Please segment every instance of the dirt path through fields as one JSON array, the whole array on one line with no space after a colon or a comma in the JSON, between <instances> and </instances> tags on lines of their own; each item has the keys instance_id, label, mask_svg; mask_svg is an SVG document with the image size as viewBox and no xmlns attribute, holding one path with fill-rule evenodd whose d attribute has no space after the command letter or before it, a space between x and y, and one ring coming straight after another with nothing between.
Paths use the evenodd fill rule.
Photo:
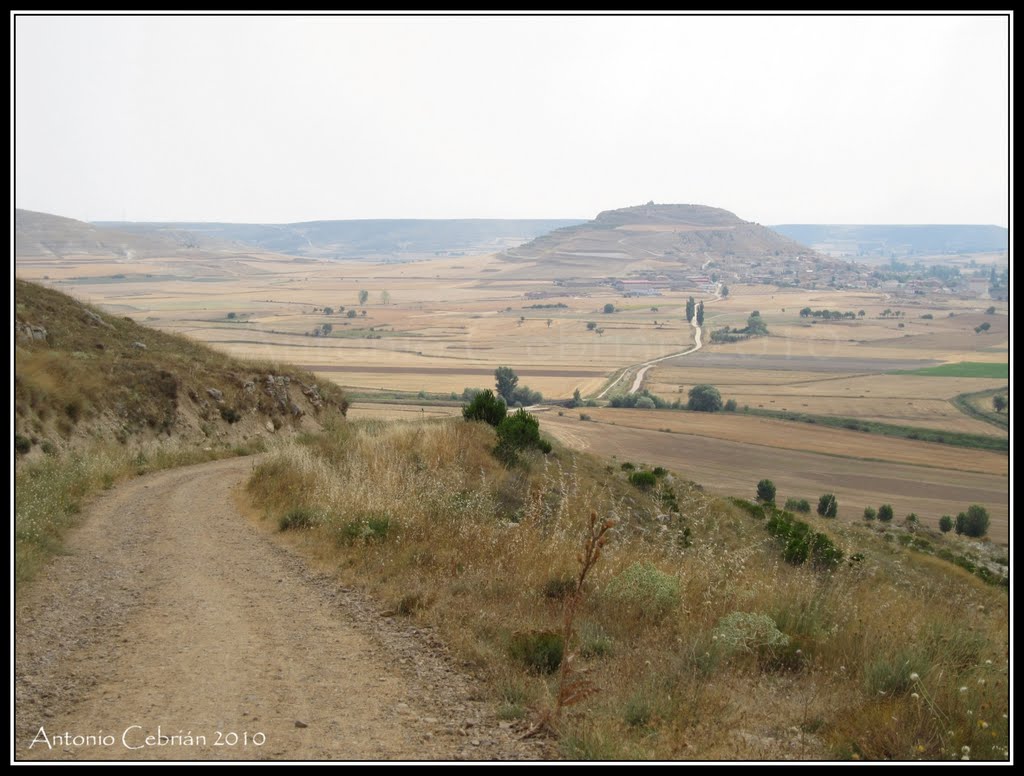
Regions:
<instances>
[{"instance_id":1,"label":"dirt path through fields","mask_svg":"<svg viewBox=\"0 0 1024 776\"><path fill-rule=\"evenodd\" d=\"M538 744L522 742L512 723L497 720L470 678L458 671L435 636L403 619L382 617L374 603L318 572L236 506L237 489L253 467L252 458L228 460L157 473L122 484L96 501L67 543L68 553L56 558L16 603L16 757L23 759L159 759L416 760L544 758Z\"/></svg>"}]
</instances>

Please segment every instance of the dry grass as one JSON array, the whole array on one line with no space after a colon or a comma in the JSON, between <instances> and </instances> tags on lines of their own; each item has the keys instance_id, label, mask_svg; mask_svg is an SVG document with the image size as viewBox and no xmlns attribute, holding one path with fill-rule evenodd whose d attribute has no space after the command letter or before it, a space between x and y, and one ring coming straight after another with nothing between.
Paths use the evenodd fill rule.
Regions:
<instances>
[{"instance_id":1,"label":"dry grass","mask_svg":"<svg viewBox=\"0 0 1024 776\"><path fill-rule=\"evenodd\" d=\"M922 562L858 527L835 534L847 553L862 552L866 557L829 573L788 565L759 521L671 474L643 493L627 483L626 473L589 456L558 449L548 457L534 455L524 466L505 470L490 453L495 438L489 426L440 419L419 424L347 423L300 442L282 442L252 476L249 492L274 520L295 507L311 511L314 526L299 533L299 542L334 566L346 581L366 587L395 613L432 624L457 654L487 678L502 716L541 715L557 703L558 678L535 672L513 655L524 634L559 632L564 620L563 602L592 513L617 522L603 555L588 576L576 618L579 656L572 671L598 691L566 712L557 728L566 757L586 759L779 759L783 758L960 759L963 745L977 758L1006 758L1007 595L938 562ZM748 634L721 639L724 618L735 611L766 615L786 638L769 642Z\"/></svg>"}]
</instances>

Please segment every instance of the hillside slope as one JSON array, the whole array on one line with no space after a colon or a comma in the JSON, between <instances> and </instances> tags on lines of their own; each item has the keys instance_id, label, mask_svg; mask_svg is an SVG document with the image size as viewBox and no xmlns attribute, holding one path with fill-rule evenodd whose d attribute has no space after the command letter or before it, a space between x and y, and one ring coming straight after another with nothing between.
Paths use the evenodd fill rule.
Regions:
<instances>
[{"instance_id":1,"label":"hillside slope","mask_svg":"<svg viewBox=\"0 0 1024 776\"><path fill-rule=\"evenodd\" d=\"M159 255L168 255L195 249L197 245L192 237L180 232L166 231L162 233L137 233L99 226L69 218L17 208L15 215L15 254L17 258L85 256L100 258L127 259Z\"/></svg>"},{"instance_id":2,"label":"hillside slope","mask_svg":"<svg viewBox=\"0 0 1024 776\"><path fill-rule=\"evenodd\" d=\"M344 414L348 403L339 388L294 368L238 361L188 339L146 328L128 319L109 315L56 291L16 279L15 294L15 445L20 460L95 441L178 437L199 443L231 443L254 435L269 434L283 427L314 428L332 414Z\"/></svg>"}]
</instances>

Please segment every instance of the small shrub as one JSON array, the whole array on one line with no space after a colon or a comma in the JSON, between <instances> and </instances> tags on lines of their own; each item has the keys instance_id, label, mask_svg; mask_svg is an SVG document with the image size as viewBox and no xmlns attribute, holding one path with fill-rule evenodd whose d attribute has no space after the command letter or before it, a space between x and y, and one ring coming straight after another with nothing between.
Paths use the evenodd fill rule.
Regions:
<instances>
[{"instance_id":1,"label":"small shrub","mask_svg":"<svg viewBox=\"0 0 1024 776\"><path fill-rule=\"evenodd\" d=\"M873 521L877 518L877 512L874 507L869 506L864 509L863 516L864 520Z\"/></svg>"},{"instance_id":2,"label":"small shrub","mask_svg":"<svg viewBox=\"0 0 1024 776\"><path fill-rule=\"evenodd\" d=\"M888 695L901 695L910 692L916 682L910 678L913 673L921 674L925 673L924 661L915 653L903 649L892 654L881 654L868 661L864 669L865 688L871 696Z\"/></svg>"},{"instance_id":3,"label":"small shrub","mask_svg":"<svg viewBox=\"0 0 1024 776\"><path fill-rule=\"evenodd\" d=\"M948 533L954 529L954 520L952 516L948 515L943 515L939 521L939 528L942 533Z\"/></svg>"},{"instance_id":4,"label":"small shrub","mask_svg":"<svg viewBox=\"0 0 1024 776\"><path fill-rule=\"evenodd\" d=\"M23 455L28 453L32 447L32 443L30 439L20 434L15 434L14 439L14 447L16 454Z\"/></svg>"},{"instance_id":5,"label":"small shrub","mask_svg":"<svg viewBox=\"0 0 1024 776\"><path fill-rule=\"evenodd\" d=\"M660 466L656 466L652 471L653 475L657 478L662 478L667 476L668 472L666 469Z\"/></svg>"},{"instance_id":6,"label":"small shrub","mask_svg":"<svg viewBox=\"0 0 1024 776\"><path fill-rule=\"evenodd\" d=\"M581 657L590 658L606 657L612 654L614 641L600 625L584 624L579 628L579 649Z\"/></svg>"},{"instance_id":7,"label":"small shrub","mask_svg":"<svg viewBox=\"0 0 1024 776\"><path fill-rule=\"evenodd\" d=\"M680 601L680 586L678 578L660 571L650 563L634 563L610 581L604 591L605 597L617 606L638 618L659 621L671 611L677 607Z\"/></svg>"},{"instance_id":8,"label":"small shrub","mask_svg":"<svg viewBox=\"0 0 1024 776\"><path fill-rule=\"evenodd\" d=\"M833 518L837 516L838 503L834 494L829 493L821 495L817 508L817 512L821 517Z\"/></svg>"},{"instance_id":9,"label":"small shrub","mask_svg":"<svg viewBox=\"0 0 1024 776\"><path fill-rule=\"evenodd\" d=\"M718 648L726 654L738 652L756 653L763 648L783 647L789 643L789 637L779 630L774 620L767 614L742 612L732 612L719 620L714 631L715 640Z\"/></svg>"},{"instance_id":10,"label":"small shrub","mask_svg":"<svg viewBox=\"0 0 1024 776\"><path fill-rule=\"evenodd\" d=\"M735 412L737 409L737 403L734 399L730 399L725 402L724 407L724 411L731 412Z\"/></svg>"},{"instance_id":11,"label":"small shrub","mask_svg":"<svg viewBox=\"0 0 1024 776\"><path fill-rule=\"evenodd\" d=\"M580 412L579 417L581 421L590 421L593 419L592 418L589 414L585 413L581 413Z\"/></svg>"},{"instance_id":12,"label":"small shrub","mask_svg":"<svg viewBox=\"0 0 1024 776\"><path fill-rule=\"evenodd\" d=\"M890 522L894 516L893 506L889 504L882 504L877 511L877 517L880 522Z\"/></svg>"},{"instance_id":13,"label":"small shrub","mask_svg":"<svg viewBox=\"0 0 1024 776\"><path fill-rule=\"evenodd\" d=\"M572 577L555 577L547 581L542 588L543 595L547 598L557 600L563 600L574 592L576 585L576 580Z\"/></svg>"},{"instance_id":14,"label":"small shrub","mask_svg":"<svg viewBox=\"0 0 1024 776\"><path fill-rule=\"evenodd\" d=\"M653 472L644 470L646 471L634 471L629 476L629 482L640 490L648 490L653 487L656 483L657 478Z\"/></svg>"},{"instance_id":15,"label":"small shrub","mask_svg":"<svg viewBox=\"0 0 1024 776\"><path fill-rule=\"evenodd\" d=\"M530 669L538 673L552 674L560 667L564 653L564 640L562 634L551 631L530 631L513 634L509 647L510 655Z\"/></svg>"},{"instance_id":16,"label":"small shrub","mask_svg":"<svg viewBox=\"0 0 1024 776\"><path fill-rule=\"evenodd\" d=\"M768 479L763 479L757 483L757 500L762 503L774 504L776 495L776 488L773 482Z\"/></svg>"},{"instance_id":17,"label":"small shrub","mask_svg":"<svg viewBox=\"0 0 1024 776\"><path fill-rule=\"evenodd\" d=\"M231 407L223 406L219 411L222 418L226 421L231 424L237 423L243 417L238 411Z\"/></svg>"},{"instance_id":18,"label":"small shrub","mask_svg":"<svg viewBox=\"0 0 1024 776\"><path fill-rule=\"evenodd\" d=\"M521 408L515 414L505 417L497 426L498 443L494 449L494 454L500 459L509 464L515 463L518 457L518 452L530 448L538 449L545 454L550 452L551 448L550 444L540 438L539 427L539 420Z\"/></svg>"},{"instance_id":19,"label":"small shrub","mask_svg":"<svg viewBox=\"0 0 1024 776\"><path fill-rule=\"evenodd\" d=\"M299 507L290 510L283 515L279 521L279 527L281 531L307 529L314 527L317 522L317 514L312 510L307 508Z\"/></svg>"},{"instance_id":20,"label":"small shrub","mask_svg":"<svg viewBox=\"0 0 1024 776\"><path fill-rule=\"evenodd\" d=\"M809 513L811 508L808 500L804 499L789 498L785 503L785 509L792 512L805 514Z\"/></svg>"},{"instance_id":21,"label":"small shrub","mask_svg":"<svg viewBox=\"0 0 1024 776\"><path fill-rule=\"evenodd\" d=\"M623 462L621 465L621 469L624 471L634 471L636 467L630 462Z\"/></svg>"}]
</instances>

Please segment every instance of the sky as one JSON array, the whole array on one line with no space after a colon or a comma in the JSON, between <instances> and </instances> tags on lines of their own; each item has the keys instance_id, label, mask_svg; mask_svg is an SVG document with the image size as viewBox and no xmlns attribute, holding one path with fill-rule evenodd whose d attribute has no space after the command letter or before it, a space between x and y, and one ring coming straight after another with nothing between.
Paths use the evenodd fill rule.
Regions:
<instances>
[{"instance_id":1,"label":"sky","mask_svg":"<svg viewBox=\"0 0 1024 776\"><path fill-rule=\"evenodd\" d=\"M786 15L662 16L78 16L13 14L12 187L16 206L85 220L283 222L370 218L591 218L600 211L652 201L720 206L757 223L1009 223L1010 182L1010 18L1003 16Z\"/></svg>"}]
</instances>

